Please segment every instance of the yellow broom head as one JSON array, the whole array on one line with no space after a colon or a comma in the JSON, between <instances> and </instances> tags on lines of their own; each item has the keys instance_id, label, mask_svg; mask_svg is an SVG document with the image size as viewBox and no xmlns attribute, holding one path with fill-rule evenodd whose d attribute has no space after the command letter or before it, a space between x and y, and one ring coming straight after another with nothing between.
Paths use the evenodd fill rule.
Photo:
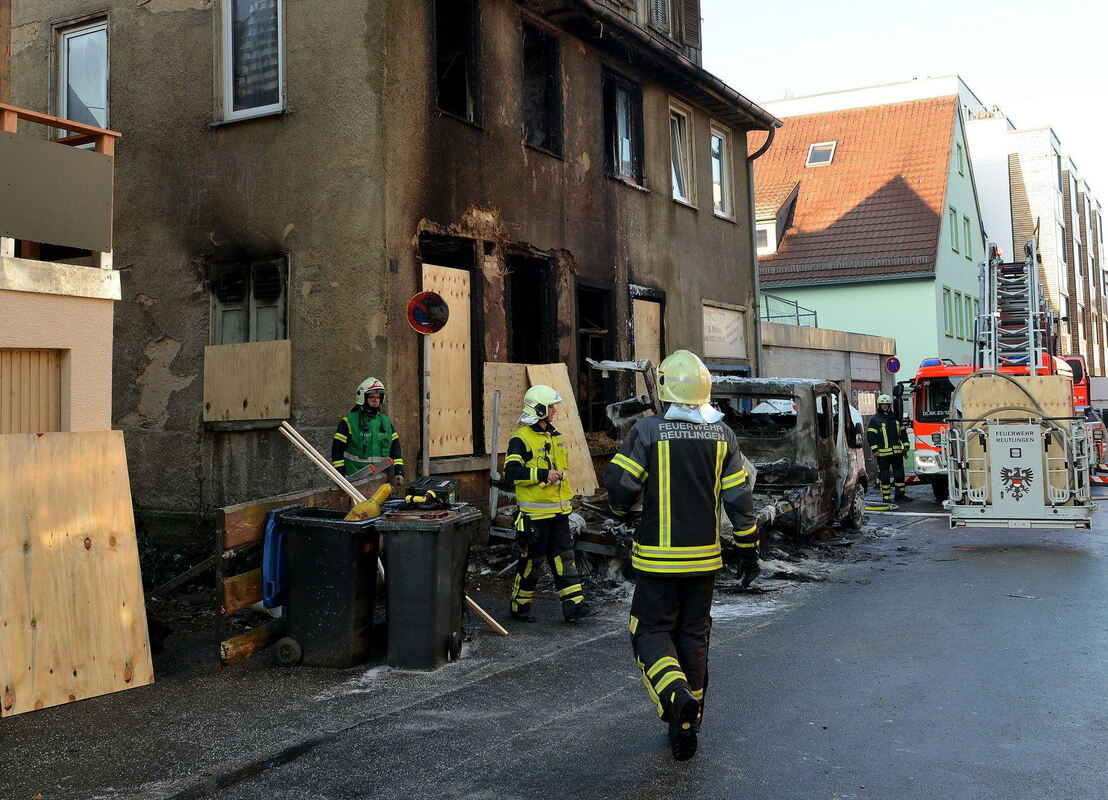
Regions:
<instances>
[{"instance_id":1,"label":"yellow broom head","mask_svg":"<svg viewBox=\"0 0 1108 800\"><path fill-rule=\"evenodd\" d=\"M386 483L380 486L371 498L356 504L346 516L344 521L359 521L371 519L381 514L381 507L390 497L392 490L391 484Z\"/></svg>"}]
</instances>

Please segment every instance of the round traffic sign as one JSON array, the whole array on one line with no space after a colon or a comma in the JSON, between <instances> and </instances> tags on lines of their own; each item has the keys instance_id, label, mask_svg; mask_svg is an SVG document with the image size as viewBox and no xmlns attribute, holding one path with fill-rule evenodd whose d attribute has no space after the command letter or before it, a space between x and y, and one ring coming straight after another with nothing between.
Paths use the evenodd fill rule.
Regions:
<instances>
[{"instance_id":1,"label":"round traffic sign","mask_svg":"<svg viewBox=\"0 0 1108 800\"><path fill-rule=\"evenodd\" d=\"M425 291L417 294L410 299L407 309L407 318L410 325L416 332L425 335L439 332L446 324L449 318L449 308L444 299L436 293Z\"/></svg>"},{"instance_id":2,"label":"round traffic sign","mask_svg":"<svg viewBox=\"0 0 1108 800\"><path fill-rule=\"evenodd\" d=\"M901 363L897 357L888 357L885 362L885 367L886 371L892 374L895 374L899 372L901 368Z\"/></svg>"}]
</instances>

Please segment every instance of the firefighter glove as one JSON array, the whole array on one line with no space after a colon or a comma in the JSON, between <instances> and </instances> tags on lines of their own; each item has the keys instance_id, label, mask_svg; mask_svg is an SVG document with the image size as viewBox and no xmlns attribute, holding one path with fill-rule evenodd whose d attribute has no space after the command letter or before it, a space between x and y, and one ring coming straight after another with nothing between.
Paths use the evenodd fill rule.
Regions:
<instances>
[{"instance_id":1,"label":"firefighter glove","mask_svg":"<svg viewBox=\"0 0 1108 800\"><path fill-rule=\"evenodd\" d=\"M739 554L739 562L736 574L739 579L743 588L748 587L759 575L761 571L756 549L752 548L748 549L743 548Z\"/></svg>"}]
</instances>

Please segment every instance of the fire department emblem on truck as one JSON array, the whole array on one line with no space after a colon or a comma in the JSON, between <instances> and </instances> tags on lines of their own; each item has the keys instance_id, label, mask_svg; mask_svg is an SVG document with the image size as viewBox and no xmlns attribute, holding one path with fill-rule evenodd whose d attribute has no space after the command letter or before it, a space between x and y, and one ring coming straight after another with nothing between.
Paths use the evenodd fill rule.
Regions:
<instances>
[{"instance_id":1,"label":"fire department emblem on truck","mask_svg":"<svg viewBox=\"0 0 1108 800\"><path fill-rule=\"evenodd\" d=\"M1029 468L1002 468L1000 476L1003 486L1014 500L1019 500L1030 491L1030 487L1034 479L1033 471Z\"/></svg>"}]
</instances>

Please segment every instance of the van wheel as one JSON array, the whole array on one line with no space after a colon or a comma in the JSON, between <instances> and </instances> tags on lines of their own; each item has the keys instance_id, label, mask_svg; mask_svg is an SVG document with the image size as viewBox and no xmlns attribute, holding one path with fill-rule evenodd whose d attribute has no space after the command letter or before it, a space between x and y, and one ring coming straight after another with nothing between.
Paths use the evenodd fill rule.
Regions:
<instances>
[{"instance_id":1,"label":"van wheel","mask_svg":"<svg viewBox=\"0 0 1108 800\"><path fill-rule=\"evenodd\" d=\"M296 639L289 637L284 637L276 643L276 654L278 663L282 666L287 667L291 667L299 664L302 658L302 649L300 644Z\"/></svg>"},{"instance_id":2,"label":"van wheel","mask_svg":"<svg viewBox=\"0 0 1108 800\"><path fill-rule=\"evenodd\" d=\"M863 524L865 519L866 493L865 487L860 484L855 487L851 496L851 502L846 516L843 521L844 526L854 529L860 528Z\"/></svg>"},{"instance_id":3,"label":"van wheel","mask_svg":"<svg viewBox=\"0 0 1108 800\"><path fill-rule=\"evenodd\" d=\"M942 479L931 482L931 486L935 499L940 502L947 500L949 497L949 486L948 479Z\"/></svg>"}]
</instances>

